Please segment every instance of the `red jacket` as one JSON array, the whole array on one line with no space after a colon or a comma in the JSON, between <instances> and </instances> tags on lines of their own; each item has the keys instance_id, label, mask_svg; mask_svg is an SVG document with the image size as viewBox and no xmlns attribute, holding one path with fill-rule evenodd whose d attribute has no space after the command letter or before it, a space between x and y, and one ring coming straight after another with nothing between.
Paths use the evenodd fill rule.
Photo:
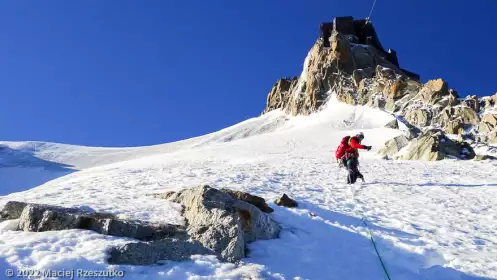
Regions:
<instances>
[{"instance_id":1,"label":"red jacket","mask_svg":"<svg viewBox=\"0 0 497 280\"><path fill-rule=\"evenodd\" d=\"M340 145L337 149L335 154L337 159L339 159L344 155L348 153L350 153L355 154L358 158L359 154L358 149L365 149L364 145L360 144L356 136L351 136L353 137L349 137L347 142L345 142L346 138L343 139L341 144Z\"/></svg>"},{"instance_id":2,"label":"red jacket","mask_svg":"<svg viewBox=\"0 0 497 280\"><path fill-rule=\"evenodd\" d=\"M359 142L356 136L354 136L349 139L349 149L347 151L351 149L355 150L357 153L357 149L365 149L365 146L359 143Z\"/></svg>"}]
</instances>

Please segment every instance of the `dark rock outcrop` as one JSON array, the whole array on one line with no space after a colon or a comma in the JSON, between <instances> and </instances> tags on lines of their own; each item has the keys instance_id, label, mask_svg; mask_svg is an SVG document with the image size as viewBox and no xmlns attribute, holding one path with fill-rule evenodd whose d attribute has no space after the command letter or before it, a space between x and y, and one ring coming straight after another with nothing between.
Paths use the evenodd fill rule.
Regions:
<instances>
[{"instance_id":1,"label":"dark rock outcrop","mask_svg":"<svg viewBox=\"0 0 497 280\"><path fill-rule=\"evenodd\" d=\"M286 207L293 208L298 207L298 203L285 194L283 194L282 197L275 200L275 204Z\"/></svg>"},{"instance_id":2,"label":"dark rock outcrop","mask_svg":"<svg viewBox=\"0 0 497 280\"><path fill-rule=\"evenodd\" d=\"M230 195L232 197L236 199L244 201L253 205L260 209L262 211L266 213L272 213L274 210L270 207L267 204L265 200L261 197L255 196L245 192L229 190L230 189L221 189L221 191L226 193Z\"/></svg>"}]
</instances>

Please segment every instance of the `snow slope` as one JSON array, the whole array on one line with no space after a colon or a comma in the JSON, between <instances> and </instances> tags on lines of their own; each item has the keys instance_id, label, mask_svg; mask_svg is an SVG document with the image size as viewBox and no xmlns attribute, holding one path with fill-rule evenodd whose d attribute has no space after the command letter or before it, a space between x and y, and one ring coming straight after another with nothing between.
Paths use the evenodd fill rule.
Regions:
<instances>
[{"instance_id":1,"label":"snow slope","mask_svg":"<svg viewBox=\"0 0 497 280\"><path fill-rule=\"evenodd\" d=\"M75 207L118 214L122 217L180 224L184 222L178 205L152 198L150 194L205 184L247 191L272 201L284 192L301 203L298 209L287 209L270 204L276 211L270 215L284 226L280 239L251 243L249 256L239 264L221 263L211 256L196 256L186 262L165 262L160 265L147 267L129 266L110 266L105 263L106 250L110 246L125 243L126 239L100 235L89 231L74 230L55 232L33 233L11 231L12 222L0 223L0 268L73 269L117 269L125 271L125 279L386 279L362 219L368 223L392 279L497 279L497 184L496 163L449 160L441 162L384 161L374 156L374 152L361 152L361 170L367 182L348 187L345 183L345 172L339 169L334 161L334 150L343 136L361 131L366 135L365 142L377 149L387 140L399 134L397 130L382 128L393 116L368 107L355 107L332 100L324 111L305 117L288 117L278 111L243 122L215 133L170 144L133 148L104 148L82 147L49 143L23 143L3 142L4 148L0 153L0 184L23 177L22 173L40 171L39 186L18 184L19 192L0 197L0 207L10 199Z\"/></svg>"}]
</instances>

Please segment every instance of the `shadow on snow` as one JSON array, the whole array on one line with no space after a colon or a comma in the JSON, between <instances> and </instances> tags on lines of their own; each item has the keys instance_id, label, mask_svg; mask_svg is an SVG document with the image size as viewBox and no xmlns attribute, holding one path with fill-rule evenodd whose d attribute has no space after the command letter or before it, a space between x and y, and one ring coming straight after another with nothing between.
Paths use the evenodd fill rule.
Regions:
<instances>
[{"instance_id":1,"label":"shadow on snow","mask_svg":"<svg viewBox=\"0 0 497 280\"><path fill-rule=\"evenodd\" d=\"M73 169L72 166L40 159L34 155L33 151L29 150L17 150L4 146L0 146L0 183L2 187L0 189L0 196L9 194L15 192L21 192L35 187L57 178L64 176L77 170Z\"/></svg>"},{"instance_id":2,"label":"shadow on snow","mask_svg":"<svg viewBox=\"0 0 497 280\"><path fill-rule=\"evenodd\" d=\"M249 245L250 254L247 262L264 265L269 273L278 273L286 279L292 279L297 276L306 279L333 279L364 280L387 279L370 239L365 233L364 225L360 219L323 209L310 204L303 204L301 208L291 209L275 206L274 218L284 226L279 239L267 241L259 241ZM472 276L448 267L443 267L444 259L434 251L421 254L411 252L396 246L390 241L375 234L374 238L391 278L395 280L477 280L490 279ZM376 226L369 222L368 226L375 232L384 232L401 240L406 243L423 244L416 235L393 229L384 228ZM317 216L312 217L311 212Z\"/></svg>"}]
</instances>

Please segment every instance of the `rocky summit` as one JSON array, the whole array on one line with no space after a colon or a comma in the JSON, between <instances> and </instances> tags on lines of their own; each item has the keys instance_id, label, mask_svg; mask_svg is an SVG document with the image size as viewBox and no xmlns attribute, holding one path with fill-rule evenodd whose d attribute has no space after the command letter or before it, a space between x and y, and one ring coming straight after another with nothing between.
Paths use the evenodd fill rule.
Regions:
<instances>
[{"instance_id":1,"label":"rocky summit","mask_svg":"<svg viewBox=\"0 0 497 280\"><path fill-rule=\"evenodd\" d=\"M456 90L450 88L447 82L440 78L422 83L419 75L401 68L396 52L391 49L384 49L371 22L364 19L357 20L351 17L337 17L331 22L321 24L321 36L312 47L305 60L303 70L299 77L281 79L276 82L268 95L266 107L264 113L279 109L291 115L308 115L318 111L333 97L344 103L373 107L390 113L397 118L397 122L389 124L389 128L405 130L407 139L398 139L387 142L383 150L389 152L382 155L390 155L393 151L409 146L410 141L416 141L417 145L424 143L429 146L421 150L432 149L437 155L421 155L417 152L409 152L410 156L397 156L397 158L438 160L449 157L471 159L474 153L468 150L468 146L495 144L497 140L497 94L480 98L474 95L460 97ZM433 144L439 141L421 141L417 138L432 136L431 129L438 129L437 137L454 139L451 152L435 150L444 145Z\"/></svg>"}]
</instances>

